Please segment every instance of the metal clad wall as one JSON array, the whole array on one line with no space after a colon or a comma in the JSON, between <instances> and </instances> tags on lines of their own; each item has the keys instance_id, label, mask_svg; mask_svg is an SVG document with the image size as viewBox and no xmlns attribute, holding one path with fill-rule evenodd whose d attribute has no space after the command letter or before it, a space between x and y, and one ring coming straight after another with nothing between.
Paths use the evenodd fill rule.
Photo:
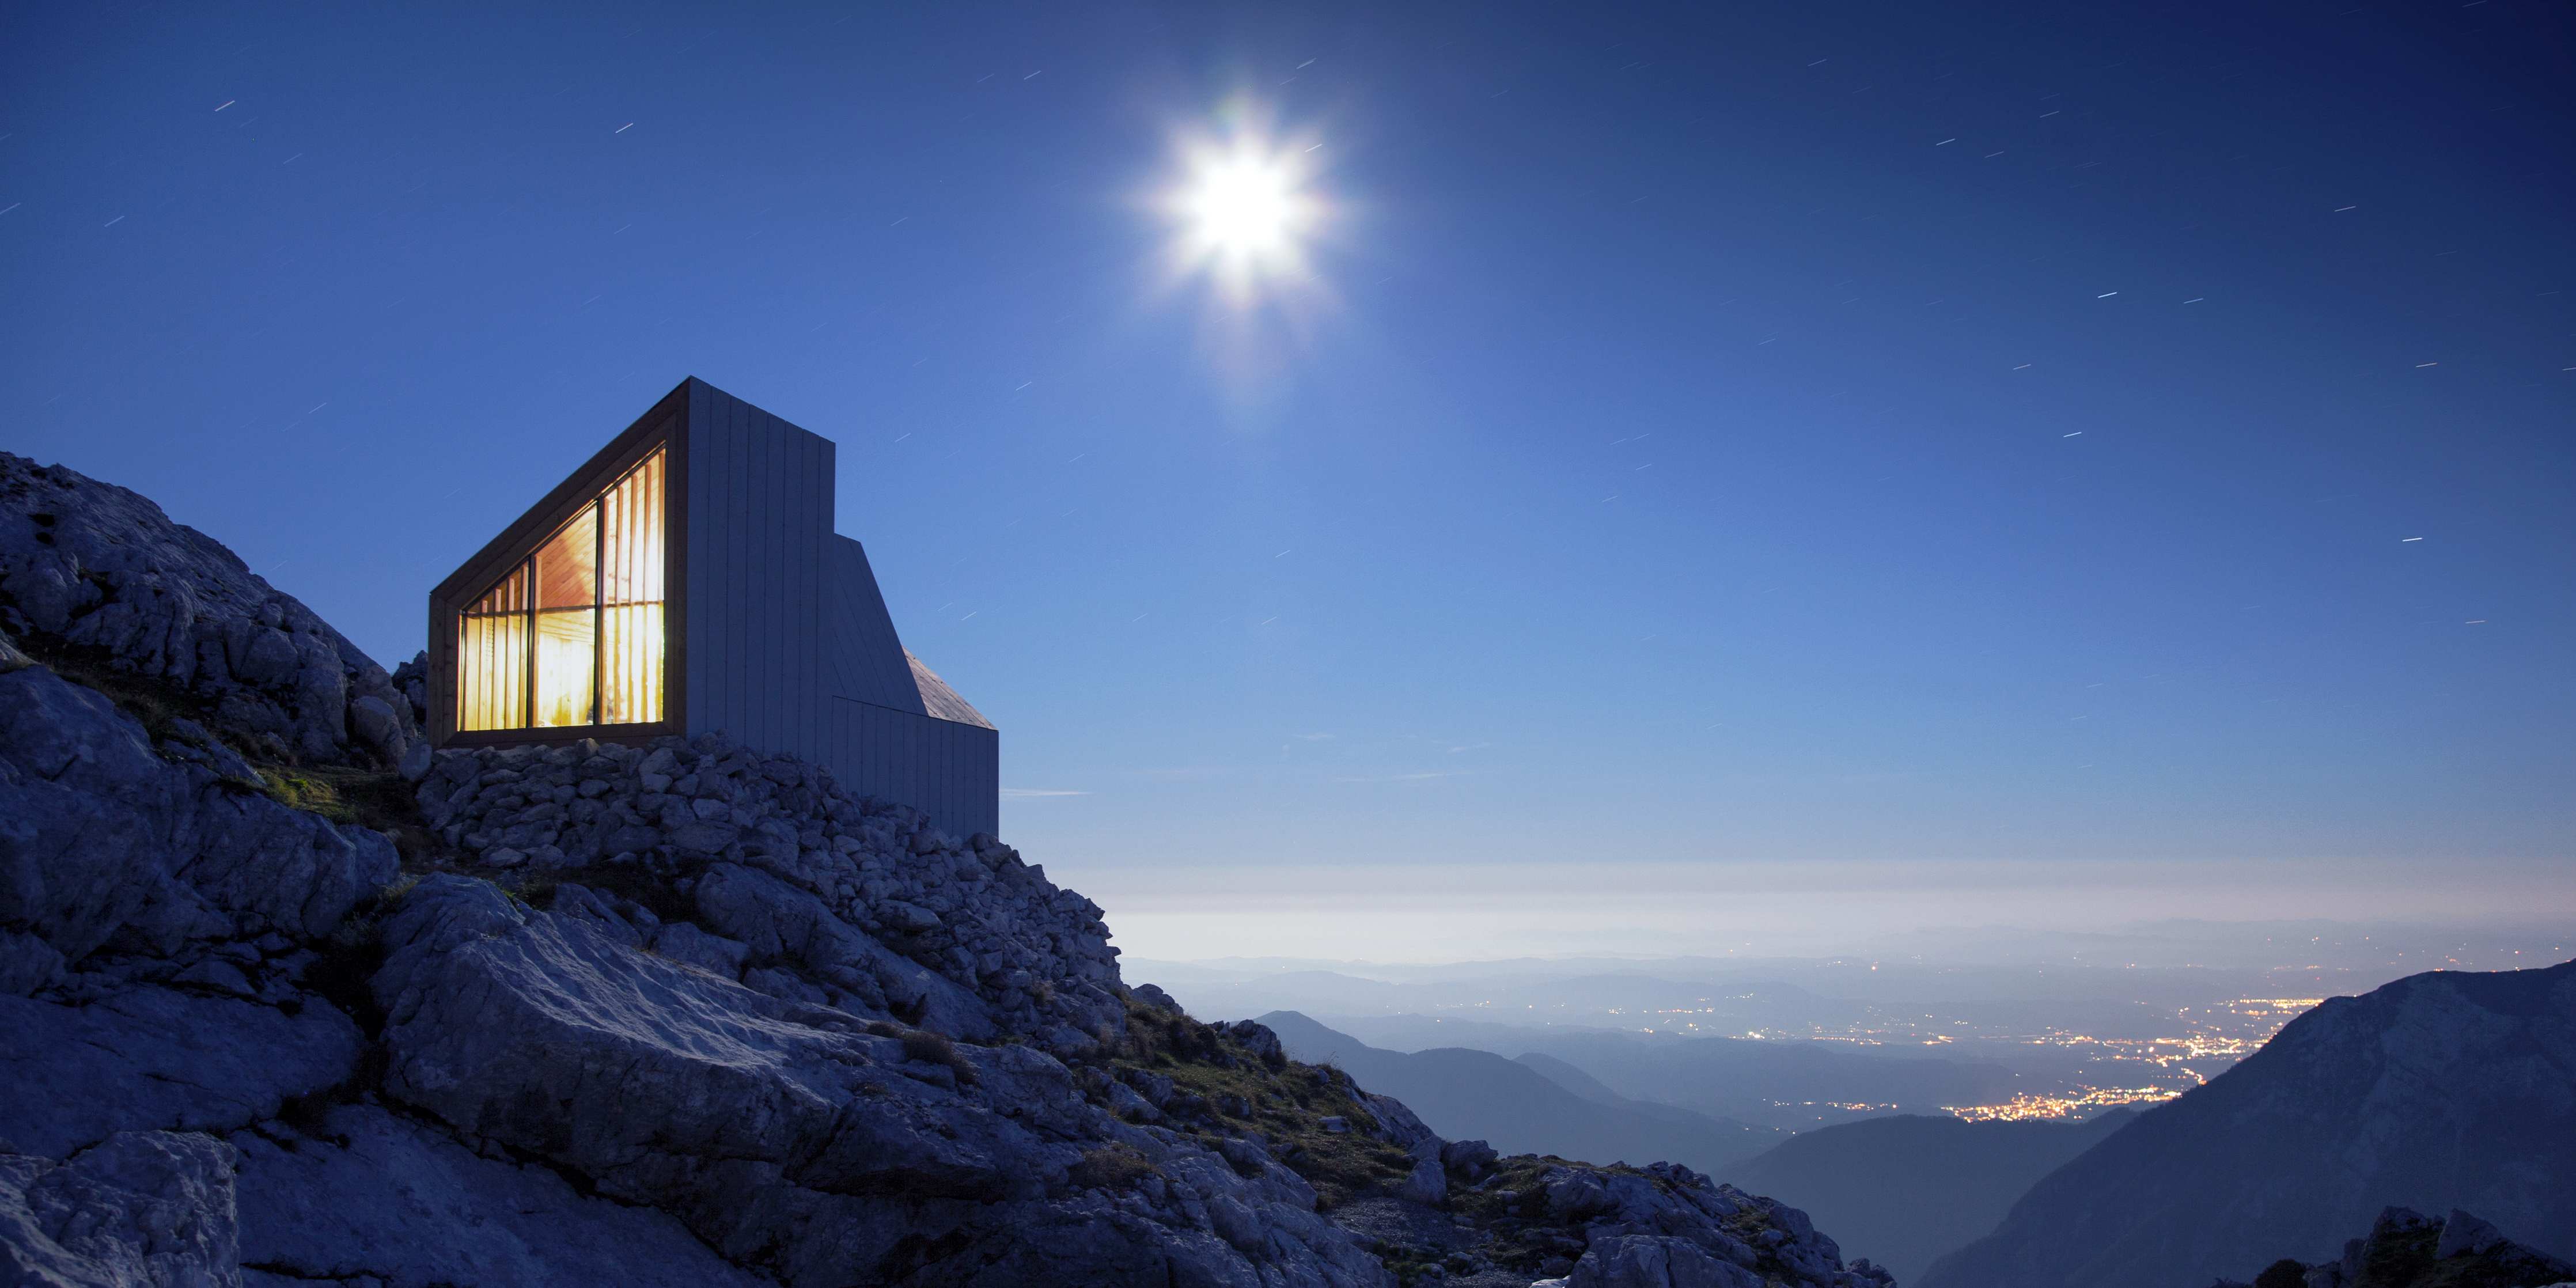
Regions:
<instances>
[{"instance_id":1,"label":"metal clad wall","mask_svg":"<svg viewBox=\"0 0 2576 1288\"><path fill-rule=\"evenodd\" d=\"M998 829L998 733L941 684L942 713L975 721L937 718L926 707L914 660L905 654L861 546L833 534L836 448L827 441L694 379L688 392L686 732L725 731L749 747L798 755L822 764L851 789L921 808L940 828L960 837Z\"/></svg>"},{"instance_id":2,"label":"metal clad wall","mask_svg":"<svg viewBox=\"0 0 2576 1288\"><path fill-rule=\"evenodd\" d=\"M827 695L833 450L830 443L699 382L692 382L689 445L688 725L690 734L721 729L750 746L827 761L830 738L821 706Z\"/></svg>"},{"instance_id":3,"label":"metal clad wall","mask_svg":"<svg viewBox=\"0 0 2576 1288\"><path fill-rule=\"evenodd\" d=\"M852 791L914 806L930 816L935 825L957 837L998 832L998 733L991 728L963 724L838 697L829 702L845 754L832 765L835 778Z\"/></svg>"},{"instance_id":4,"label":"metal clad wall","mask_svg":"<svg viewBox=\"0 0 2576 1288\"><path fill-rule=\"evenodd\" d=\"M836 693L841 697L927 715L921 694L913 686L911 668L860 542L838 535L833 542L835 561Z\"/></svg>"}]
</instances>

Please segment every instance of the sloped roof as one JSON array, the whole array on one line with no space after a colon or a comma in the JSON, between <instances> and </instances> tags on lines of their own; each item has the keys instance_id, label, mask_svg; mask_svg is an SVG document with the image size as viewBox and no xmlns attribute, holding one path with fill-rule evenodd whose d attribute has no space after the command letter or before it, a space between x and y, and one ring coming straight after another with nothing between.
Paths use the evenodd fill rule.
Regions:
<instances>
[{"instance_id":1,"label":"sloped roof","mask_svg":"<svg viewBox=\"0 0 2576 1288\"><path fill-rule=\"evenodd\" d=\"M907 648L904 652L927 714L940 719L990 728L995 727Z\"/></svg>"}]
</instances>

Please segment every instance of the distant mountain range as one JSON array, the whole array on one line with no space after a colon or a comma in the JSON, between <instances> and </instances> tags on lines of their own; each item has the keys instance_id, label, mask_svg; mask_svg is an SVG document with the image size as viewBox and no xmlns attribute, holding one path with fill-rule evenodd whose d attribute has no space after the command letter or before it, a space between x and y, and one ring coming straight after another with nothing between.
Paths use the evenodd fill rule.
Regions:
<instances>
[{"instance_id":1,"label":"distant mountain range","mask_svg":"<svg viewBox=\"0 0 2576 1288\"><path fill-rule=\"evenodd\" d=\"M1948 1116L1898 1115L1830 1126L1797 1135L1762 1154L1725 1169L1722 1179L1808 1211L1836 1236L1848 1254L1865 1256L1890 1270L1900 1283L1911 1284L1935 1258L1994 1228L2009 1208L2034 1182L2117 1131L2137 1115L2125 1108L2083 1122L1970 1121Z\"/></svg>"},{"instance_id":2,"label":"distant mountain range","mask_svg":"<svg viewBox=\"0 0 2576 1288\"><path fill-rule=\"evenodd\" d=\"M1603 1162L1623 1160L1636 1165L1668 1160L1721 1175L1725 1164L1767 1148L1786 1133L1667 1106L1638 1104L1600 1088L1607 1100L1588 1099L1529 1066L1485 1051L1453 1047L1406 1053L1375 1048L1296 1012L1282 1011L1259 1017L1279 1038L1292 1059L1341 1067L1369 1091L1393 1096L1414 1110L1433 1130L1450 1139L1483 1139L1505 1154L1534 1153Z\"/></svg>"},{"instance_id":3,"label":"distant mountain range","mask_svg":"<svg viewBox=\"0 0 2576 1288\"><path fill-rule=\"evenodd\" d=\"M1804 1129L1854 1113L1938 1112L1949 1106L1999 1103L2014 1095L2018 1075L2000 1065L1868 1053L1840 1044L1707 1037L1654 1043L1617 1033L1558 1032L1535 1035L1528 1048L1579 1068L1619 1094L1761 1125Z\"/></svg>"},{"instance_id":4,"label":"distant mountain range","mask_svg":"<svg viewBox=\"0 0 2576 1288\"><path fill-rule=\"evenodd\" d=\"M1401 1051L1460 1046L1524 1059L1532 1053L1552 1058L1541 1072L1592 1100L1605 1094L1632 1104L1687 1108L1704 1116L1801 1131L1859 1116L1940 1111L1950 1106L2006 1101L2022 1086L2016 1073L1998 1064L1920 1056L1921 1047L1880 1047L1814 1041L1654 1036L1619 1030L1571 1026L1528 1027L1408 1014L1370 1017L1334 1017L1318 1022L1378 1047ZM1559 1075L1570 1067L1598 1092L1590 1092Z\"/></svg>"},{"instance_id":5,"label":"distant mountain range","mask_svg":"<svg viewBox=\"0 0 2576 1288\"><path fill-rule=\"evenodd\" d=\"M2259 1051L2202 1087L2152 1109L2034 1185L1993 1233L1935 1262L1913 1288L2174 1288L2290 1258L2313 1263L2338 1258L2345 1239L2393 1203L2432 1212L2468 1208L2544 1253L2563 1258L2576 1251L2576 961L2542 969L2495 973L2435 972L2406 977L2359 998L2334 998L2293 1021Z\"/></svg>"}]
</instances>

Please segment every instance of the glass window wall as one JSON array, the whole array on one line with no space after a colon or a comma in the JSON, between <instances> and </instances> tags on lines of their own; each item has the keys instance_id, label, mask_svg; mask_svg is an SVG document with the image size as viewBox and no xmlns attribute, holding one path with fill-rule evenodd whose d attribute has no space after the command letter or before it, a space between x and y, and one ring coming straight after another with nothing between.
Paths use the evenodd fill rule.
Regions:
<instances>
[{"instance_id":1,"label":"glass window wall","mask_svg":"<svg viewBox=\"0 0 2576 1288\"><path fill-rule=\"evenodd\" d=\"M658 722L664 714L664 581L665 531L664 452L658 449L557 533L464 613L459 626L459 731L550 728Z\"/></svg>"}]
</instances>

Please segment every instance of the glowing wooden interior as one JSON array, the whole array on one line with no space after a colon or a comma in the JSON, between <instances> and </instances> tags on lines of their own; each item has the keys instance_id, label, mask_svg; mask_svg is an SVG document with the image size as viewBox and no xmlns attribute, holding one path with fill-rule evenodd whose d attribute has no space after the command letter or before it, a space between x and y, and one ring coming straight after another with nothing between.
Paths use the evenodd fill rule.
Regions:
<instances>
[{"instance_id":1,"label":"glowing wooden interior","mask_svg":"<svg viewBox=\"0 0 2576 1288\"><path fill-rule=\"evenodd\" d=\"M664 719L666 674L665 565L668 515L664 450L656 449L458 615L456 687L459 732L652 723Z\"/></svg>"}]
</instances>

